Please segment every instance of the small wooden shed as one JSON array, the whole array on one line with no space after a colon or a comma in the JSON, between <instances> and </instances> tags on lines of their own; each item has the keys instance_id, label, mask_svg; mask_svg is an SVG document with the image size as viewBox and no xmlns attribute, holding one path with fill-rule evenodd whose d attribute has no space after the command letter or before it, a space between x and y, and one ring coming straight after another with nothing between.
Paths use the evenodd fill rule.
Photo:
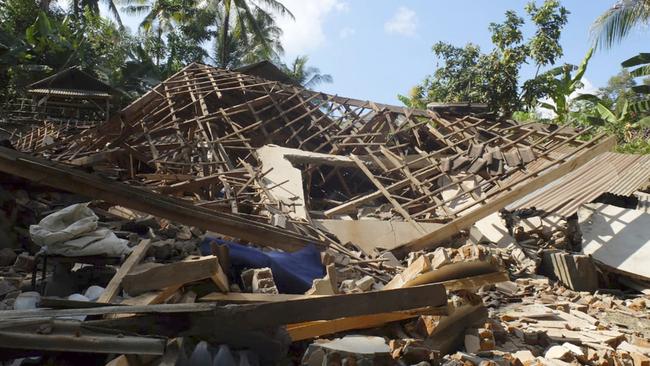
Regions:
<instances>
[{"instance_id":1,"label":"small wooden shed","mask_svg":"<svg viewBox=\"0 0 650 366\"><path fill-rule=\"evenodd\" d=\"M75 66L61 71L53 75L29 85L28 93L32 96L33 104L37 111L49 116L82 120L106 120L110 117L111 101L115 92L113 88Z\"/></svg>"}]
</instances>

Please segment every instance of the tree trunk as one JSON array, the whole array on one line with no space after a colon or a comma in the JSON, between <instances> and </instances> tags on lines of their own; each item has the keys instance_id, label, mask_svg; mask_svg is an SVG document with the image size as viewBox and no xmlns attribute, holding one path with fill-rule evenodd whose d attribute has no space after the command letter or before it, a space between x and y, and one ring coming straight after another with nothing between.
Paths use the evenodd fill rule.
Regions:
<instances>
[{"instance_id":1,"label":"tree trunk","mask_svg":"<svg viewBox=\"0 0 650 366\"><path fill-rule=\"evenodd\" d=\"M222 27L221 31L222 43L221 41L222 46L220 58L221 67L226 68L228 61L228 40L229 26L229 22L231 7L231 0L224 0L224 14Z\"/></svg>"},{"instance_id":2,"label":"tree trunk","mask_svg":"<svg viewBox=\"0 0 650 366\"><path fill-rule=\"evenodd\" d=\"M160 66L160 62L162 50L162 29L160 25L158 27L158 41L156 53L156 66L158 67Z\"/></svg>"}]
</instances>

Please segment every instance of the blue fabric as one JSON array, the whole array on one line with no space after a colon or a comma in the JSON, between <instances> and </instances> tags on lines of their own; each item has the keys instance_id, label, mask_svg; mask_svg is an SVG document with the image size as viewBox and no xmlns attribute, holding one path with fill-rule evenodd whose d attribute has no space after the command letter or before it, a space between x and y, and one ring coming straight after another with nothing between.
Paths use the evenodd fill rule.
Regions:
<instances>
[{"instance_id":1,"label":"blue fabric","mask_svg":"<svg viewBox=\"0 0 650 366\"><path fill-rule=\"evenodd\" d=\"M212 237L205 237L200 247L202 255L211 255L210 243L215 242L221 245L227 245L229 249L231 268L238 282L241 271L251 268L271 268L276 285L280 293L297 294L302 294L311 288L313 279L322 278L327 274L321 260L320 253L314 245L309 245L302 249L291 253L272 251L274 252L264 252L258 249Z\"/></svg>"}]
</instances>

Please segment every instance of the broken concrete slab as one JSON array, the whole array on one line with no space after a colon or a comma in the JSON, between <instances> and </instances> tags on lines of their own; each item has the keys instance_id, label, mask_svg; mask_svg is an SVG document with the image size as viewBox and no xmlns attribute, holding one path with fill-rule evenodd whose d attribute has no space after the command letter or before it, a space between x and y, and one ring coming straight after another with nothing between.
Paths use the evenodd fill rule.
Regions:
<instances>
[{"instance_id":1,"label":"broken concrete slab","mask_svg":"<svg viewBox=\"0 0 650 366\"><path fill-rule=\"evenodd\" d=\"M583 238L582 253L589 255L595 260L609 269L643 279L650 280L650 266L646 265L650 262L650 214L637 210L598 203L584 205L579 209L578 214L579 223Z\"/></svg>"},{"instance_id":2,"label":"broken concrete slab","mask_svg":"<svg viewBox=\"0 0 650 366\"><path fill-rule=\"evenodd\" d=\"M558 280L573 290L578 291L594 291L599 288L598 275L596 267L590 257L586 255L575 255L561 251L551 250L546 250L542 252L541 272L550 278Z\"/></svg>"},{"instance_id":3,"label":"broken concrete slab","mask_svg":"<svg viewBox=\"0 0 650 366\"><path fill-rule=\"evenodd\" d=\"M413 225L409 222L374 220L369 219L359 220L344 220L325 219L321 220L313 220L316 224L320 225L333 234L343 243L350 242L354 243L367 254L374 253L375 249L382 249L391 250L421 236L422 233L414 229ZM419 223L419 225L426 233L431 232L442 226L441 224L431 223Z\"/></svg>"},{"instance_id":4,"label":"broken concrete slab","mask_svg":"<svg viewBox=\"0 0 650 366\"><path fill-rule=\"evenodd\" d=\"M487 242L496 244L499 248L504 248L516 241L509 233L504 221L501 218L498 212L495 212L490 215L476 222L470 230L470 242L477 244L487 243Z\"/></svg>"},{"instance_id":5,"label":"broken concrete slab","mask_svg":"<svg viewBox=\"0 0 650 366\"><path fill-rule=\"evenodd\" d=\"M358 335L351 335L339 338L332 340L319 340L311 344L307 350L302 360L303 365L315 366L335 364L345 364L349 365L358 364L387 365L392 363L392 359L390 355L391 350L384 338Z\"/></svg>"}]
</instances>

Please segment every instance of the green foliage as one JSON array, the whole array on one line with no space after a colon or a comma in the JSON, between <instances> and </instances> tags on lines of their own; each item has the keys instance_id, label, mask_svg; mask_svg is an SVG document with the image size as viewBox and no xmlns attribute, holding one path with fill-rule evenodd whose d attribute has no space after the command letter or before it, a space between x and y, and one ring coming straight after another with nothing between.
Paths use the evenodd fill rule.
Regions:
<instances>
[{"instance_id":1,"label":"green foliage","mask_svg":"<svg viewBox=\"0 0 650 366\"><path fill-rule=\"evenodd\" d=\"M638 99L638 94L631 91L631 87L636 85L634 78L630 72L626 69L622 69L619 73L611 77L608 81L606 86L599 89L599 93L603 102L611 106L620 98L624 98L628 100L633 100Z\"/></svg>"},{"instance_id":2,"label":"green foliage","mask_svg":"<svg viewBox=\"0 0 650 366\"><path fill-rule=\"evenodd\" d=\"M431 76L426 77L422 84L414 87L409 96L411 105L425 106L428 101L441 101L445 102L458 101L465 101L478 103L487 101L483 86L483 81L481 77L482 72L478 65L482 55L478 46L469 44L462 48L438 41L432 48L437 58L442 61L442 66L437 68Z\"/></svg>"},{"instance_id":3,"label":"green foliage","mask_svg":"<svg viewBox=\"0 0 650 366\"><path fill-rule=\"evenodd\" d=\"M279 64L279 57L284 51L280 41L282 31L275 23L274 19L269 13L258 8L253 8L252 14L256 21L256 29L259 31L255 34L248 31L250 25L237 15L229 15L230 23L228 34L224 35L223 30L215 37L214 52L214 58L219 66L225 67L234 68L264 60L272 60ZM226 14L223 6L219 6L215 11L217 20L217 24L223 24Z\"/></svg>"},{"instance_id":4,"label":"green foliage","mask_svg":"<svg viewBox=\"0 0 650 366\"><path fill-rule=\"evenodd\" d=\"M650 154L650 136L646 137L642 137L634 138L631 140L621 144L617 144L616 151L621 153L636 154Z\"/></svg>"},{"instance_id":5,"label":"green foliage","mask_svg":"<svg viewBox=\"0 0 650 366\"><path fill-rule=\"evenodd\" d=\"M517 111L513 113L512 118L514 120L521 123L531 122L535 122L540 121L541 118L533 111Z\"/></svg>"},{"instance_id":6,"label":"green foliage","mask_svg":"<svg viewBox=\"0 0 650 366\"><path fill-rule=\"evenodd\" d=\"M557 58L562 56L563 51L559 41L562 29L566 25L568 12L557 0L546 0L541 6L531 3L527 5L526 10L535 28L535 32L527 41L523 33L524 19L512 11L505 12L505 20L501 23L490 23L489 28L494 49L488 53L482 53L478 46L471 44L462 47L440 42L433 45L433 52L441 64L432 75L426 77L422 83L413 88L409 96L399 96L400 100L407 105L421 107L432 101L441 102L463 102L486 103L491 110L507 117L522 107L519 91L519 71L524 63L534 62L539 68L554 63ZM547 76L526 85L527 95L534 96L548 94L547 86L550 81Z\"/></svg>"},{"instance_id":7,"label":"green foliage","mask_svg":"<svg viewBox=\"0 0 650 366\"><path fill-rule=\"evenodd\" d=\"M650 85L646 84L640 85L630 85L628 93L635 93L639 96L630 107L631 110L639 114L645 115L650 114ZM650 77L650 53L641 53L621 63L623 67L637 67L628 73L634 78ZM645 79L646 82L649 79Z\"/></svg>"},{"instance_id":8,"label":"green foliage","mask_svg":"<svg viewBox=\"0 0 650 366\"><path fill-rule=\"evenodd\" d=\"M530 15L532 22L536 25L537 29L534 36L528 44L530 55L538 67L553 65L559 57L563 57L563 50L559 42L562 30L568 21L569 10L561 6L560 1L554 0L552 1L546 1L538 8L534 2L529 3L526 7L526 11Z\"/></svg>"},{"instance_id":9,"label":"green foliage","mask_svg":"<svg viewBox=\"0 0 650 366\"><path fill-rule=\"evenodd\" d=\"M536 80L542 80L544 84L538 90L543 90L544 94L552 100L553 104L542 102L539 103L542 107L553 111L556 115L557 122L561 123L565 123L569 117L570 107L570 96L583 86L581 81L587 69L588 64L593 54L593 49L590 49L581 63L578 67L567 64L554 68L539 76ZM581 98L587 98L591 96L585 95ZM529 94L526 98L530 98Z\"/></svg>"},{"instance_id":10,"label":"green foliage","mask_svg":"<svg viewBox=\"0 0 650 366\"><path fill-rule=\"evenodd\" d=\"M619 142L617 151L629 153L650 153L650 115L648 107L650 100L647 95L638 92L634 76L643 77L647 75L643 71L649 60L646 54L641 54L622 62L623 67L637 67L632 70L625 69L617 75L612 77L605 88L601 88L601 93L600 97L592 95L583 95L575 99L576 110L570 113L570 122L579 125L585 125L596 127L596 132L604 132L616 136Z\"/></svg>"},{"instance_id":11,"label":"green foliage","mask_svg":"<svg viewBox=\"0 0 650 366\"><path fill-rule=\"evenodd\" d=\"M92 12L88 9L79 17L51 10L40 10L39 4L30 0L6 0L3 5L9 9L9 13L3 13L3 21L0 27L0 38L6 46L6 51L0 55L0 76L0 98L8 99L24 94L27 85L52 73L68 67L77 65L86 71L99 76L108 82L117 73L125 62L132 41L128 35L111 21ZM8 28L17 26L18 32Z\"/></svg>"}]
</instances>

